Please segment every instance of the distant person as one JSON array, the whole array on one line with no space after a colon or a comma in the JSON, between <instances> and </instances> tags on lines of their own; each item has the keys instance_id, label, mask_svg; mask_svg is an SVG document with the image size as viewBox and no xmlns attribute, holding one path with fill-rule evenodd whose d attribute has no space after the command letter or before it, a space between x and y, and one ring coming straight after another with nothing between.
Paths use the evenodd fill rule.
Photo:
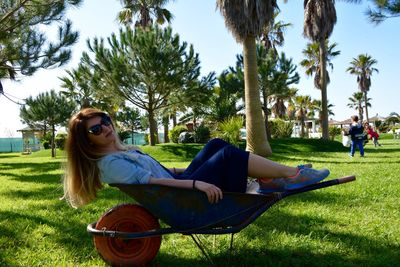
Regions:
<instances>
[{"instance_id":1,"label":"distant person","mask_svg":"<svg viewBox=\"0 0 400 267\"><path fill-rule=\"evenodd\" d=\"M352 122L349 130L344 132L344 135L348 135L351 136L350 152L349 157L354 157L355 152L357 146L359 148L361 157L364 157L364 146L363 148L364 142L364 137L365 135L363 126L359 123L359 119L358 116L354 115L351 118Z\"/></svg>"},{"instance_id":2,"label":"distant person","mask_svg":"<svg viewBox=\"0 0 400 267\"><path fill-rule=\"evenodd\" d=\"M370 139L373 141L375 147L380 146L382 145L378 143L379 135L375 130L374 132L374 130L372 126L371 127L367 121L364 125L365 130Z\"/></svg>"},{"instance_id":3,"label":"distant person","mask_svg":"<svg viewBox=\"0 0 400 267\"><path fill-rule=\"evenodd\" d=\"M223 196L223 191L242 192L246 191L248 176L256 178L274 178L272 183L260 183L260 193L266 193L296 189L319 182L329 175L329 169L316 170L303 165L295 167L286 166L237 148L220 139L214 139L208 142L204 147L195 157L186 169L166 168L153 158L136 148L123 146L118 138L111 118L105 113L96 109L83 109L70 119L66 147L68 157L67 168L64 183L65 198L73 206L81 206L94 199L98 190L102 187L102 183L143 184L153 184L195 189L204 192L212 203L218 202Z\"/></svg>"}]
</instances>

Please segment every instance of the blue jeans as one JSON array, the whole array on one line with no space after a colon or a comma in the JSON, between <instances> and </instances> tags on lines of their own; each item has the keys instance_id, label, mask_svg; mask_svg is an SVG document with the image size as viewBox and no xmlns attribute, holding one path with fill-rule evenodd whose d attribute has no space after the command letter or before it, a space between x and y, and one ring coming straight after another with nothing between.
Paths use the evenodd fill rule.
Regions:
<instances>
[{"instance_id":1,"label":"blue jeans","mask_svg":"<svg viewBox=\"0 0 400 267\"><path fill-rule=\"evenodd\" d=\"M351 141L350 152L351 156L354 156L356 148L357 145L360 151L360 155L363 156L364 156L364 151L363 142L365 141L361 140L353 140Z\"/></svg>"},{"instance_id":2,"label":"blue jeans","mask_svg":"<svg viewBox=\"0 0 400 267\"><path fill-rule=\"evenodd\" d=\"M175 179L185 179L202 181L216 185L223 191L236 192L245 192L247 184L248 164L249 152L240 149L220 139L211 139L195 157L186 170L182 174L174 175Z\"/></svg>"}]
</instances>

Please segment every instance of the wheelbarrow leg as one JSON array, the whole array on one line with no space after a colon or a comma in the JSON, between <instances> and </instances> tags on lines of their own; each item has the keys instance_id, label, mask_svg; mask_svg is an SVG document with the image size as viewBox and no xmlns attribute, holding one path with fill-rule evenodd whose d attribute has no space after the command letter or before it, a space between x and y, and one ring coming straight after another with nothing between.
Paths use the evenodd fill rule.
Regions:
<instances>
[{"instance_id":1,"label":"wheelbarrow leg","mask_svg":"<svg viewBox=\"0 0 400 267\"><path fill-rule=\"evenodd\" d=\"M230 252L232 252L233 246L234 233L232 233L231 236L230 248Z\"/></svg>"},{"instance_id":2,"label":"wheelbarrow leg","mask_svg":"<svg viewBox=\"0 0 400 267\"><path fill-rule=\"evenodd\" d=\"M190 235L197 246L201 251L206 258L210 263L212 266L216 266L210 256L207 252L203 245L201 241L198 237L193 234L190 234Z\"/></svg>"}]
</instances>

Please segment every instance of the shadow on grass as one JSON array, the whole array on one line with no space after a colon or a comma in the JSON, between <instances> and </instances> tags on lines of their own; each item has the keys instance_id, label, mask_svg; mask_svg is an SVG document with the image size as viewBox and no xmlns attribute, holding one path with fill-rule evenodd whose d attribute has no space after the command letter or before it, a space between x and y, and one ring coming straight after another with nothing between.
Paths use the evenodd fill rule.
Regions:
<instances>
[{"instance_id":1,"label":"shadow on grass","mask_svg":"<svg viewBox=\"0 0 400 267\"><path fill-rule=\"evenodd\" d=\"M0 153L0 159L13 158L19 157L21 156L17 154L7 153Z\"/></svg>"},{"instance_id":2,"label":"shadow on grass","mask_svg":"<svg viewBox=\"0 0 400 267\"><path fill-rule=\"evenodd\" d=\"M83 253L79 253L77 260L79 262L84 262L86 255L91 254L96 255L93 251L92 240L85 230L87 225L80 221L79 217L68 212L60 205L39 206L35 209L49 210L52 212L64 213L62 217L52 216L49 219L46 215L41 216L32 214L28 211L23 211L19 212L13 211L0 211L0 217L5 218L12 222L11 227L4 229L13 240L13 247L18 247L22 248L28 246L30 242L35 242L33 237L29 237L35 232L35 238L38 234L36 229L46 226L53 228L55 232L50 234L42 233L42 237L47 236L61 248L71 251L76 251L78 247ZM69 213L71 216L64 216Z\"/></svg>"},{"instance_id":3,"label":"shadow on grass","mask_svg":"<svg viewBox=\"0 0 400 267\"><path fill-rule=\"evenodd\" d=\"M317 139L312 139L290 138L286 138L284 139L274 139L270 140L270 144L272 148L273 152L279 153L302 152L340 152L348 150L340 142L327 140Z\"/></svg>"},{"instance_id":4,"label":"shadow on grass","mask_svg":"<svg viewBox=\"0 0 400 267\"><path fill-rule=\"evenodd\" d=\"M23 173L29 173L27 172L37 173L50 172L48 171L60 170L62 166L60 162L54 162L34 163L31 162L27 163L0 163L0 170L13 170L24 169Z\"/></svg>"},{"instance_id":5,"label":"shadow on grass","mask_svg":"<svg viewBox=\"0 0 400 267\"><path fill-rule=\"evenodd\" d=\"M4 242L0 242L0 247L7 248L8 252L14 248L18 247L23 250L31 250L30 245L33 242L41 242L37 238L47 237L44 244L54 243L56 247L69 251L68 255L73 255L74 259L68 259L69 261L84 263L90 258L99 257L93 245L92 236L85 231L88 224L99 219L99 218L109 207L110 203L133 202L128 199L124 200L117 190L109 188L102 190L99 195L99 201L80 209L73 209L63 200L58 200L62 195L62 186L49 185L38 189L26 190L21 189L9 190L1 195L16 203L23 201L25 209L17 207L16 209L0 211L0 228L1 234L10 237L9 241ZM12 266L16 263L6 262L10 259L0 254L0 264L2 261L8 264L2 266ZM39 230L44 228L49 227L55 230L49 232L45 230ZM49 204L39 204L43 201Z\"/></svg>"},{"instance_id":6,"label":"shadow on grass","mask_svg":"<svg viewBox=\"0 0 400 267\"><path fill-rule=\"evenodd\" d=\"M182 161L190 161L196 156L198 152L202 149L203 145L195 144L182 144L178 145L172 144L165 144L161 146L160 145L161 150L175 155L181 158Z\"/></svg>"}]
</instances>

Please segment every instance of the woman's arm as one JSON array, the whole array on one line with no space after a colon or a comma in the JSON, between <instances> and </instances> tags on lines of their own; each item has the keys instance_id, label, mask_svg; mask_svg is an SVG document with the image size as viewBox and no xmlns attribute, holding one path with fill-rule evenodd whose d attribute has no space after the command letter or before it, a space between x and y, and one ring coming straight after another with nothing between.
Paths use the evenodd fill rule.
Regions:
<instances>
[{"instance_id":1,"label":"woman's arm","mask_svg":"<svg viewBox=\"0 0 400 267\"><path fill-rule=\"evenodd\" d=\"M216 186L215 185L200 181L196 180L183 180L172 179L162 178L154 178L150 177L149 184L153 184L164 185L182 188L194 188L199 190L205 192L210 203L217 203L221 198L222 200L223 196L221 189Z\"/></svg>"}]
</instances>

